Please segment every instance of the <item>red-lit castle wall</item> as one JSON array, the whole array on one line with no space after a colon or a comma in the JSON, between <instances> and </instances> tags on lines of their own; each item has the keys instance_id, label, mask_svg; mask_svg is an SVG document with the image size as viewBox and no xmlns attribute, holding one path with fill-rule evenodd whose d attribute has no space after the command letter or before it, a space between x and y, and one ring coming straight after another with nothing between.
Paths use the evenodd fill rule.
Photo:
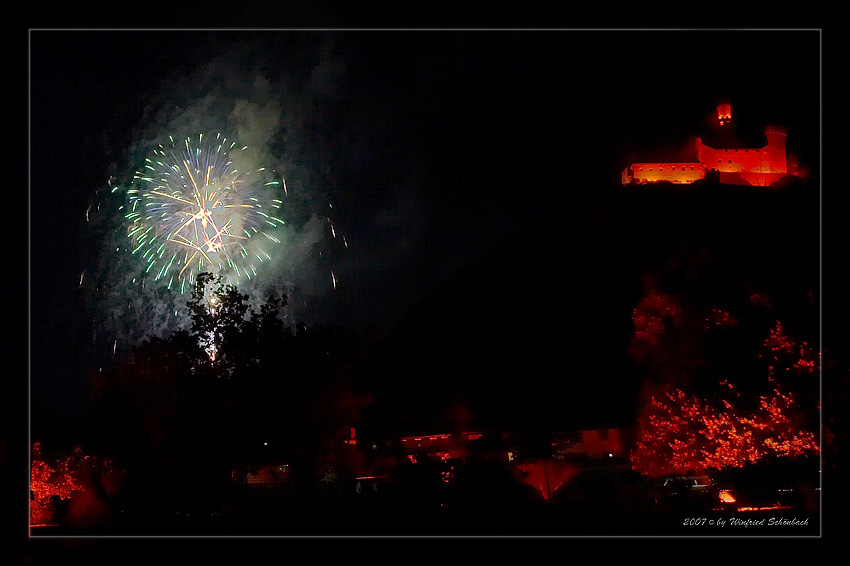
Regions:
<instances>
[{"instance_id":1,"label":"red-lit castle wall","mask_svg":"<svg viewBox=\"0 0 850 566\"><path fill-rule=\"evenodd\" d=\"M634 163L624 171L622 181L624 185L633 181L640 184L665 181L678 184L689 184L705 177L706 170L702 163L674 163L657 162L653 163Z\"/></svg>"},{"instance_id":2,"label":"red-lit castle wall","mask_svg":"<svg viewBox=\"0 0 850 566\"><path fill-rule=\"evenodd\" d=\"M763 147L756 149L716 149L703 144L701 139L697 138L697 149L699 161L708 169L716 169L720 175L720 182L730 184L742 184L758 186L768 186L773 184L788 173L785 148L786 133L782 129L768 126L765 131L768 144Z\"/></svg>"},{"instance_id":3,"label":"red-lit castle wall","mask_svg":"<svg viewBox=\"0 0 850 566\"><path fill-rule=\"evenodd\" d=\"M716 149L704 144L700 138L696 138L695 146L697 161L692 163L672 162L633 163L622 172L622 184L627 185L632 183L641 184L666 181L677 184L689 184L705 177L708 170L718 171L720 183L741 185L770 186L788 174L796 174L796 169L787 163L785 146L786 132L781 128L769 126L764 130L768 145L755 149ZM725 104L718 107L718 119L721 126L731 120L731 107Z\"/></svg>"}]
</instances>

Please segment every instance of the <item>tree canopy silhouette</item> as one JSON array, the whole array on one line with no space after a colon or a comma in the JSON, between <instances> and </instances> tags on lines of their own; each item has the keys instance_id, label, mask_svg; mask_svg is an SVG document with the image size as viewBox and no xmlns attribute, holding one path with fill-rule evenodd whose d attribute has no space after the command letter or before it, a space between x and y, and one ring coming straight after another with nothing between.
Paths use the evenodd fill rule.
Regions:
<instances>
[{"instance_id":1,"label":"tree canopy silhouette","mask_svg":"<svg viewBox=\"0 0 850 566\"><path fill-rule=\"evenodd\" d=\"M183 506L228 493L236 472L261 465L291 464L296 480L306 487L326 473L334 454L324 448L336 445L357 421L360 409L367 400L351 386L353 336L342 328L299 325L297 333L284 325L280 315L288 297L271 293L256 309L235 286L223 285L220 278L206 273L199 275L188 302L191 323L188 329L176 330L167 338L151 337L132 349L130 355L114 368L93 374L95 418L90 421L91 437L110 454L120 457L129 471L128 496L138 509Z\"/></svg>"}]
</instances>

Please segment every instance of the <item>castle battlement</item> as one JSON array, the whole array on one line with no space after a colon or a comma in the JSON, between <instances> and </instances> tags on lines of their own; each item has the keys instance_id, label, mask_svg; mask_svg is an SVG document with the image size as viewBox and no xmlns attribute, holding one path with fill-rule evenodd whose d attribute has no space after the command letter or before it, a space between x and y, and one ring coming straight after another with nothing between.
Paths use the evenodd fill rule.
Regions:
<instances>
[{"instance_id":1,"label":"castle battlement","mask_svg":"<svg viewBox=\"0 0 850 566\"><path fill-rule=\"evenodd\" d=\"M758 148L715 148L705 144L701 138L696 137L693 145L695 162L656 162L634 163L625 168L621 175L623 185L668 182L676 184L689 184L704 178L709 172L716 171L720 182L724 184L762 186L771 186L784 176L796 174L795 166L789 167L786 156L785 143L787 132L784 128L768 125L765 129L766 145ZM717 123L720 128L728 128L732 121L731 104L724 103L717 107Z\"/></svg>"}]
</instances>

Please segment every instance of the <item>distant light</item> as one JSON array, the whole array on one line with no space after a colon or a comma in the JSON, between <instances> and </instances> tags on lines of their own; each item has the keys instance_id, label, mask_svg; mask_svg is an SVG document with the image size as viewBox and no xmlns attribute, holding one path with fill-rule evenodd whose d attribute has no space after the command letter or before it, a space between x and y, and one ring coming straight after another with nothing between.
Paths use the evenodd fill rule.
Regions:
<instances>
[{"instance_id":1,"label":"distant light","mask_svg":"<svg viewBox=\"0 0 850 566\"><path fill-rule=\"evenodd\" d=\"M266 442L263 443L265 447L266 446L269 444Z\"/></svg>"},{"instance_id":2,"label":"distant light","mask_svg":"<svg viewBox=\"0 0 850 566\"><path fill-rule=\"evenodd\" d=\"M609 458L613 457L613 455L614 454L610 453L608 455Z\"/></svg>"}]
</instances>

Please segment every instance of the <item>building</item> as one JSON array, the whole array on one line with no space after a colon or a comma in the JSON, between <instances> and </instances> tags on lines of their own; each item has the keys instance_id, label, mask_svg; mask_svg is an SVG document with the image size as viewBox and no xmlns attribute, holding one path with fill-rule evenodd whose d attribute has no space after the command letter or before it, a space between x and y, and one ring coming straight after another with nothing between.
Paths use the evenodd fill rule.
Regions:
<instances>
[{"instance_id":1,"label":"building","mask_svg":"<svg viewBox=\"0 0 850 566\"><path fill-rule=\"evenodd\" d=\"M721 184L760 186L771 186L784 177L798 174L798 167L786 157L786 129L774 126L767 126L764 131L766 145L756 148L726 146L717 148L709 146L701 137L696 137L690 151L694 160L685 162L653 162L633 163L622 171L622 181L624 185L666 182L677 184L689 184L705 178L710 174L715 175ZM733 125L731 105L723 103L718 106L716 124L720 134L719 139L728 138L727 134Z\"/></svg>"},{"instance_id":2,"label":"building","mask_svg":"<svg viewBox=\"0 0 850 566\"><path fill-rule=\"evenodd\" d=\"M559 458L577 462L593 462L609 460L624 461L629 459L631 450L635 443L636 430L632 428L599 428L557 434L552 443L554 451Z\"/></svg>"},{"instance_id":3,"label":"building","mask_svg":"<svg viewBox=\"0 0 850 566\"><path fill-rule=\"evenodd\" d=\"M430 434L402 437L399 442L392 442L382 446L371 442L365 451L373 456L366 460L370 465L362 471L364 475L386 475L403 460L415 463L418 457L427 457L440 461L465 461L471 458L513 466L524 459L522 443L517 436L509 432L478 431L470 432ZM611 427L556 433L551 440L553 459L568 461L580 466L602 464L609 465L627 463L636 438L636 428ZM350 438L343 443L353 444ZM380 457L392 454L393 458Z\"/></svg>"}]
</instances>

